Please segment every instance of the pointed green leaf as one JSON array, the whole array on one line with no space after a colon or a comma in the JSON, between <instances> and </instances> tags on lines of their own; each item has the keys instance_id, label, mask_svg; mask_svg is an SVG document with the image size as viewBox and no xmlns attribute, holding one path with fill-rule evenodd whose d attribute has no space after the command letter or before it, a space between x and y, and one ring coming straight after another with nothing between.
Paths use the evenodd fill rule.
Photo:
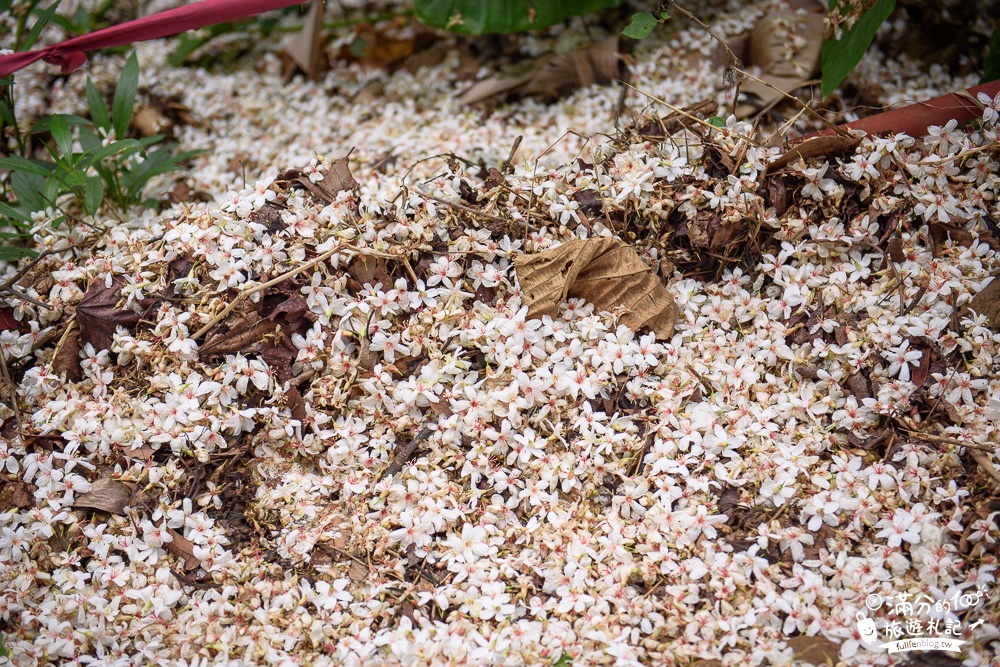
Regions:
<instances>
[{"instance_id":1,"label":"pointed green leaf","mask_svg":"<svg viewBox=\"0 0 1000 667\"><path fill-rule=\"evenodd\" d=\"M12 246L0 245L0 260L10 261L19 259L23 257L33 257L37 256L37 252L30 249L18 246ZM6 650L2 653L0 653L0 657L7 656Z\"/></svg>"},{"instance_id":2,"label":"pointed green leaf","mask_svg":"<svg viewBox=\"0 0 1000 667\"><path fill-rule=\"evenodd\" d=\"M100 176L91 176L87 178L85 187L84 208L85 212L90 216L94 216L102 203L104 192L104 183Z\"/></svg>"},{"instance_id":3,"label":"pointed green leaf","mask_svg":"<svg viewBox=\"0 0 1000 667\"><path fill-rule=\"evenodd\" d=\"M86 88L86 95L91 118L95 126L106 131L111 129L111 125L110 118L106 104L103 98L92 81L88 77Z\"/></svg>"},{"instance_id":4,"label":"pointed green leaf","mask_svg":"<svg viewBox=\"0 0 1000 667\"><path fill-rule=\"evenodd\" d=\"M10 179L11 187L17 199L18 207L28 213L43 209L47 205L42 195L46 189L46 178L37 174L23 171L13 172Z\"/></svg>"},{"instance_id":5,"label":"pointed green leaf","mask_svg":"<svg viewBox=\"0 0 1000 667\"><path fill-rule=\"evenodd\" d=\"M55 142L62 159L72 165L73 151L73 145L71 132L65 120L57 116L53 116L50 121L50 131Z\"/></svg>"},{"instance_id":6,"label":"pointed green leaf","mask_svg":"<svg viewBox=\"0 0 1000 667\"><path fill-rule=\"evenodd\" d=\"M103 147L95 152L84 155L79 164L81 169L86 169L95 164L110 157L132 150L142 150L139 142L133 139L124 139L112 143Z\"/></svg>"},{"instance_id":7,"label":"pointed green leaf","mask_svg":"<svg viewBox=\"0 0 1000 667\"><path fill-rule=\"evenodd\" d=\"M62 0L56 0L54 3L40 14L37 20L18 48L17 51L26 51L31 49L39 37L42 31L51 20Z\"/></svg>"},{"instance_id":8,"label":"pointed green leaf","mask_svg":"<svg viewBox=\"0 0 1000 667\"><path fill-rule=\"evenodd\" d=\"M635 40L644 39L650 35L653 29L658 24L656 19L650 12L640 12L633 14L631 21L620 33Z\"/></svg>"},{"instance_id":9,"label":"pointed green leaf","mask_svg":"<svg viewBox=\"0 0 1000 667\"><path fill-rule=\"evenodd\" d=\"M4 202L0 202L0 214L10 218L10 222L14 223L17 227L30 227L32 222L31 218L20 206L14 207Z\"/></svg>"},{"instance_id":10,"label":"pointed green leaf","mask_svg":"<svg viewBox=\"0 0 1000 667\"><path fill-rule=\"evenodd\" d=\"M54 166L50 164L34 160L29 160L16 155L12 155L5 158L0 158L0 170L21 171L32 173L44 176L48 176L52 173Z\"/></svg>"},{"instance_id":11,"label":"pointed green leaf","mask_svg":"<svg viewBox=\"0 0 1000 667\"><path fill-rule=\"evenodd\" d=\"M114 95L111 112L113 124L116 134L116 138L121 139L126 136L132 117L134 104L138 88L139 72L139 65L134 51L129 57L121 73Z\"/></svg>"},{"instance_id":12,"label":"pointed green leaf","mask_svg":"<svg viewBox=\"0 0 1000 667\"><path fill-rule=\"evenodd\" d=\"M51 132L51 124L53 119L58 118L62 120L68 127L81 126L90 124L89 120L80 116L72 114L52 114L54 115L44 117L40 120L30 129L29 134L36 134L44 132Z\"/></svg>"},{"instance_id":13,"label":"pointed green leaf","mask_svg":"<svg viewBox=\"0 0 1000 667\"><path fill-rule=\"evenodd\" d=\"M895 6L895 0L876 0L874 4L862 15L851 29L844 32L839 40L831 39L824 42L821 60L822 83L821 88L824 99L831 94L857 65L874 38L879 28L892 12ZM830 8L832 12L841 12L840 3L835 7Z\"/></svg>"}]
</instances>

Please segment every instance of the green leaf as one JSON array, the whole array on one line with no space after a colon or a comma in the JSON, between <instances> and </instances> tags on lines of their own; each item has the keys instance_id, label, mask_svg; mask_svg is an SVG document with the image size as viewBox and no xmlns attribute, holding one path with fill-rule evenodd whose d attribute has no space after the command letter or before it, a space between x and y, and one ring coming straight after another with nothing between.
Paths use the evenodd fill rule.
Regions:
<instances>
[{"instance_id":1,"label":"green leaf","mask_svg":"<svg viewBox=\"0 0 1000 667\"><path fill-rule=\"evenodd\" d=\"M95 152L85 154L79 164L81 169L86 169L95 164L110 157L132 150L141 150L141 146L138 141L131 139L123 139L103 147Z\"/></svg>"},{"instance_id":2,"label":"green leaf","mask_svg":"<svg viewBox=\"0 0 1000 667\"><path fill-rule=\"evenodd\" d=\"M117 138L121 139L126 136L132 117L134 104L138 88L139 72L139 65L134 51L129 57L122 71L117 84L112 103L112 119Z\"/></svg>"},{"instance_id":3,"label":"green leaf","mask_svg":"<svg viewBox=\"0 0 1000 667\"><path fill-rule=\"evenodd\" d=\"M829 39L823 45L821 62L822 82L821 91L824 98L831 94L857 65L874 38L879 28L892 12L895 6L895 0L876 0L872 7L861 16L851 30L844 32L840 40ZM842 11L839 5L832 12Z\"/></svg>"},{"instance_id":4,"label":"green leaf","mask_svg":"<svg viewBox=\"0 0 1000 667\"><path fill-rule=\"evenodd\" d=\"M127 188L127 198L131 201L138 199L143 189L150 179L156 176L174 171L178 171L183 168L180 163L205 151L200 150L184 152L171 156L168 148L161 148L149 153L146 160L132 171L124 175L129 184Z\"/></svg>"},{"instance_id":5,"label":"green leaf","mask_svg":"<svg viewBox=\"0 0 1000 667\"><path fill-rule=\"evenodd\" d=\"M12 155L5 158L0 158L0 170L21 171L32 173L44 176L50 176L54 167L49 163L26 159L16 155Z\"/></svg>"},{"instance_id":6,"label":"green leaf","mask_svg":"<svg viewBox=\"0 0 1000 667\"><path fill-rule=\"evenodd\" d=\"M78 169L74 169L72 170L67 170L61 179L66 185L74 190L85 185L87 179L85 171Z\"/></svg>"},{"instance_id":7,"label":"green leaf","mask_svg":"<svg viewBox=\"0 0 1000 667\"><path fill-rule=\"evenodd\" d=\"M86 88L86 96L91 118L95 126L106 131L111 129L111 121L105 101L89 77L88 76Z\"/></svg>"},{"instance_id":8,"label":"green leaf","mask_svg":"<svg viewBox=\"0 0 1000 667\"><path fill-rule=\"evenodd\" d=\"M572 657L568 652L563 652L560 656L560 658L552 663L552 667L571 667L572 663Z\"/></svg>"},{"instance_id":9,"label":"green leaf","mask_svg":"<svg viewBox=\"0 0 1000 667\"><path fill-rule=\"evenodd\" d=\"M46 177L28 172L20 171L12 173L10 181L11 187L17 199L18 206L28 213L44 209L47 204L43 196L46 190Z\"/></svg>"},{"instance_id":10,"label":"green leaf","mask_svg":"<svg viewBox=\"0 0 1000 667\"><path fill-rule=\"evenodd\" d=\"M102 203L104 192L104 183L100 176L89 176L86 181L83 204L85 212L90 216L94 216Z\"/></svg>"},{"instance_id":11,"label":"green leaf","mask_svg":"<svg viewBox=\"0 0 1000 667\"><path fill-rule=\"evenodd\" d=\"M20 206L16 208L4 202L0 202L0 214L11 219L8 221L19 227L30 227L32 223L31 217L25 211L20 210Z\"/></svg>"},{"instance_id":12,"label":"green leaf","mask_svg":"<svg viewBox=\"0 0 1000 667\"><path fill-rule=\"evenodd\" d=\"M50 131L59 151L62 160L72 165L73 151L73 145L71 132L65 120L57 116L53 116L50 120Z\"/></svg>"},{"instance_id":13,"label":"green leaf","mask_svg":"<svg viewBox=\"0 0 1000 667\"><path fill-rule=\"evenodd\" d=\"M183 66L186 60L195 50L208 41L207 38L194 35L189 32L187 33L182 33L176 37L176 45L168 59L168 63L171 67L178 68Z\"/></svg>"},{"instance_id":14,"label":"green leaf","mask_svg":"<svg viewBox=\"0 0 1000 667\"><path fill-rule=\"evenodd\" d=\"M72 114L55 114L53 115L44 117L40 120L30 129L29 134L36 134L44 132L51 132L52 119L57 118L61 119L68 127L73 127L91 124L89 120L80 116Z\"/></svg>"},{"instance_id":15,"label":"green leaf","mask_svg":"<svg viewBox=\"0 0 1000 667\"><path fill-rule=\"evenodd\" d=\"M620 4L621 0L415 0L414 5L417 18L427 25L466 34L510 33L544 28L553 25L573 16L580 16Z\"/></svg>"},{"instance_id":16,"label":"green leaf","mask_svg":"<svg viewBox=\"0 0 1000 667\"><path fill-rule=\"evenodd\" d=\"M0 119L5 125L10 126L16 125L16 120L12 108L5 99L0 99Z\"/></svg>"},{"instance_id":17,"label":"green leaf","mask_svg":"<svg viewBox=\"0 0 1000 667\"><path fill-rule=\"evenodd\" d=\"M12 246L0 245L0 260L7 261L17 260L23 257L37 257L37 252L28 248L17 246ZM0 643L0 657L6 657L8 654Z\"/></svg>"},{"instance_id":18,"label":"green leaf","mask_svg":"<svg viewBox=\"0 0 1000 667\"><path fill-rule=\"evenodd\" d=\"M998 23L992 34L988 45L984 63L984 71L982 81L984 83L1000 79L1000 23Z\"/></svg>"},{"instance_id":19,"label":"green leaf","mask_svg":"<svg viewBox=\"0 0 1000 667\"><path fill-rule=\"evenodd\" d=\"M32 48L39 37L41 32L50 21L61 3L61 0L56 0L54 3L40 14L38 19L24 39L18 47L17 51L26 51Z\"/></svg>"},{"instance_id":20,"label":"green leaf","mask_svg":"<svg viewBox=\"0 0 1000 667\"><path fill-rule=\"evenodd\" d=\"M707 122L711 125L715 127L719 127L720 128L725 127L725 119L719 116L714 116L707 119Z\"/></svg>"},{"instance_id":21,"label":"green leaf","mask_svg":"<svg viewBox=\"0 0 1000 667\"><path fill-rule=\"evenodd\" d=\"M102 142L102 138L86 127L80 129L78 138L85 153L93 153L98 151L103 147Z\"/></svg>"},{"instance_id":22,"label":"green leaf","mask_svg":"<svg viewBox=\"0 0 1000 667\"><path fill-rule=\"evenodd\" d=\"M657 24L656 18L650 12L638 12L633 15L631 21L620 33L626 36L638 40L644 39L650 35L653 29Z\"/></svg>"}]
</instances>

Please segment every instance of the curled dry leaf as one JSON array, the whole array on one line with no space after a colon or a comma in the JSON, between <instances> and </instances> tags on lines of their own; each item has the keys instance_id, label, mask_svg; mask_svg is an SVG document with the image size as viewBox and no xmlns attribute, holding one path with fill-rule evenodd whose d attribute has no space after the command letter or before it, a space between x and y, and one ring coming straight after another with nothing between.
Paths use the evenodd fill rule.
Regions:
<instances>
[{"instance_id":1,"label":"curled dry leaf","mask_svg":"<svg viewBox=\"0 0 1000 667\"><path fill-rule=\"evenodd\" d=\"M747 96L747 100L737 106L735 114L738 118L747 116L766 108L811 80L819 65L824 35L826 6L814 0L789 0L789 12L767 13L756 25L748 38L746 59L747 65L759 67L761 74L759 78L767 84L751 79L744 81L740 89ZM796 9L805 9L801 14Z\"/></svg>"},{"instance_id":2,"label":"curled dry leaf","mask_svg":"<svg viewBox=\"0 0 1000 667\"><path fill-rule=\"evenodd\" d=\"M635 331L647 328L660 340L670 339L678 314L678 308L670 295L649 266L644 263L631 247L619 239L600 237L574 240L552 249L515 259L516 272L531 319L545 315L556 316L560 304L567 298L584 298L600 310L625 310L618 321Z\"/></svg>"},{"instance_id":3,"label":"curled dry leaf","mask_svg":"<svg viewBox=\"0 0 1000 667\"><path fill-rule=\"evenodd\" d=\"M124 508L130 504L133 494L132 490L126 483L113 479L103 478L97 480L92 484L89 492L77 496L73 504L74 508L94 509L114 514L125 515Z\"/></svg>"},{"instance_id":4,"label":"curled dry leaf","mask_svg":"<svg viewBox=\"0 0 1000 667\"><path fill-rule=\"evenodd\" d=\"M539 95L551 98L558 98L578 88L596 84L608 84L622 77L622 61L619 51L619 39L616 35L601 42L564 54L546 54L535 61L529 71L514 75L496 75L475 83L458 97L461 104L471 105L502 94L520 97Z\"/></svg>"},{"instance_id":5,"label":"curled dry leaf","mask_svg":"<svg viewBox=\"0 0 1000 667\"><path fill-rule=\"evenodd\" d=\"M770 174L800 159L807 159L817 157L823 157L827 158L853 150L861 142L861 137L853 135L823 135L810 138L791 148L767 166L765 173Z\"/></svg>"}]
</instances>

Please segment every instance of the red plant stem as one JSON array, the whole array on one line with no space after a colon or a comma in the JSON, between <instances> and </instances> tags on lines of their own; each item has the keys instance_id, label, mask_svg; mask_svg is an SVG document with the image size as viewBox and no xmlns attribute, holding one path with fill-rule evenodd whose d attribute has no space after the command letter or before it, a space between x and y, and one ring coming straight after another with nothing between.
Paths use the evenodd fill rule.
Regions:
<instances>
[{"instance_id":1,"label":"red plant stem","mask_svg":"<svg viewBox=\"0 0 1000 667\"><path fill-rule=\"evenodd\" d=\"M37 50L0 56L0 77L7 76L41 59L51 64L59 64L64 75L86 63L86 52L111 47L170 36L182 32L220 23L238 20L268 11L303 3L303 0L205 0L110 27Z\"/></svg>"},{"instance_id":2,"label":"red plant stem","mask_svg":"<svg viewBox=\"0 0 1000 667\"><path fill-rule=\"evenodd\" d=\"M952 93L932 99L870 116L839 126L844 129L862 130L871 135L886 133L903 133L915 137L926 136L929 126L943 126L954 118L961 125L981 117L983 112L970 98L975 99L977 94L982 92L993 98L1000 92L1000 80L970 88L962 93ZM805 138L834 133L833 128L809 134Z\"/></svg>"}]
</instances>

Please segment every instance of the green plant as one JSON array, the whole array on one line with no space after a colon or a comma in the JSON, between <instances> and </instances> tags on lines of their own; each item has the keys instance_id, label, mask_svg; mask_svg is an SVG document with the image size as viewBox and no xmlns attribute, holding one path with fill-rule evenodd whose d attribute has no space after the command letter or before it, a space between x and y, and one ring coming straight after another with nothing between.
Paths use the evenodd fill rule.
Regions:
<instances>
[{"instance_id":1,"label":"green plant","mask_svg":"<svg viewBox=\"0 0 1000 667\"><path fill-rule=\"evenodd\" d=\"M37 213L43 218L48 210L60 213L51 223L56 226L66 220L66 213L60 210L57 201L65 195L71 195L85 215L94 216L103 205L110 204L122 214L135 205L143 204L144 189L152 177L180 169L183 161L199 153L195 151L174 153L175 144L163 143L164 135L155 135L138 140L125 138L131 122L138 87L139 69L136 57L133 53L126 62L118 81L110 110L92 81L88 77L86 91L90 118L64 114L45 116L25 136L49 134L51 141L42 142L52 161L33 159L24 155L12 155L0 159L0 169L9 171L7 186L16 199L16 203L0 202L0 213L17 232L7 234L7 238L22 235L34 225ZM9 246L0 248L0 259L32 254L26 247ZM10 127L17 128L12 105L1 108ZM28 141L16 131L17 141L23 152ZM74 128L79 149L74 142Z\"/></svg>"},{"instance_id":2,"label":"green plant","mask_svg":"<svg viewBox=\"0 0 1000 667\"><path fill-rule=\"evenodd\" d=\"M829 96L858 64L873 40L878 30L895 8L895 0L877 0L870 8L859 16L853 26L839 35L835 34L824 42L821 59L822 84L821 89L823 97ZM830 19L836 25L849 14L849 3L836 0L829 0Z\"/></svg>"},{"instance_id":3,"label":"green plant","mask_svg":"<svg viewBox=\"0 0 1000 667\"><path fill-rule=\"evenodd\" d=\"M425 24L455 32L470 34L507 33L545 28L571 17L583 15L620 4L620 0L490 0L414 0L414 6L417 17Z\"/></svg>"}]
</instances>

